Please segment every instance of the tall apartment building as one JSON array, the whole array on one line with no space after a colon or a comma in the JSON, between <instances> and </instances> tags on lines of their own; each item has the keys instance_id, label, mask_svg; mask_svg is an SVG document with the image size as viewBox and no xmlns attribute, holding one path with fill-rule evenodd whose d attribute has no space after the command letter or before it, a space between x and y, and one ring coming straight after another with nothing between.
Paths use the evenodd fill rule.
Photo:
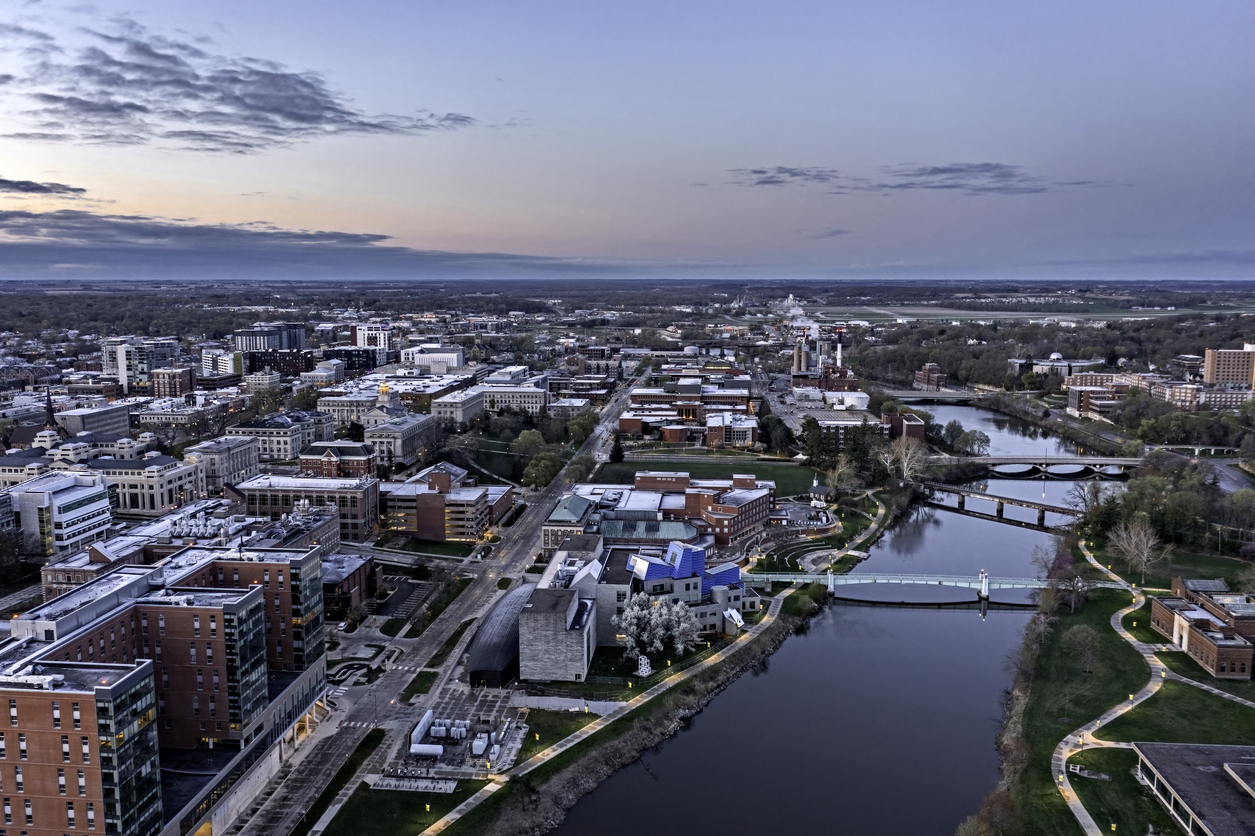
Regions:
<instances>
[{"instance_id":1,"label":"tall apartment building","mask_svg":"<svg viewBox=\"0 0 1255 836\"><path fill-rule=\"evenodd\" d=\"M102 344L102 372L106 375L117 378L124 394L149 394L151 385L151 373L157 368L168 368L178 365L181 355L177 337L147 338L127 336L106 339Z\"/></svg>"},{"instance_id":2,"label":"tall apartment building","mask_svg":"<svg viewBox=\"0 0 1255 836\"><path fill-rule=\"evenodd\" d=\"M90 472L53 471L0 492L0 504L10 507L13 523L21 540L21 549L28 554L51 556L73 553L104 537L112 521L110 488L103 474Z\"/></svg>"},{"instance_id":3,"label":"tall apartment building","mask_svg":"<svg viewBox=\"0 0 1255 836\"><path fill-rule=\"evenodd\" d=\"M197 463L201 466L206 493L217 496L221 495L225 484L232 484L246 480L258 474L259 466L258 439L250 436L224 436L219 438L198 443L184 449L184 460Z\"/></svg>"},{"instance_id":4,"label":"tall apartment building","mask_svg":"<svg viewBox=\"0 0 1255 836\"><path fill-rule=\"evenodd\" d=\"M232 351L207 349L201 352L201 371L203 375L211 376L230 375L242 375L245 371L243 355L242 351Z\"/></svg>"},{"instance_id":5,"label":"tall apartment building","mask_svg":"<svg viewBox=\"0 0 1255 836\"><path fill-rule=\"evenodd\" d=\"M11 620L12 636L0 642L0 704L9 703L9 725L0 734L0 795L3 799L4 830L38 836L94 831L131 836L223 832L280 766L279 746L296 744L295 725L304 722L326 688L321 567L318 549L286 550L191 546L152 566L122 566ZM204 762L210 771L160 771L161 749L190 749L216 743L226 756ZM178 790L166 797L163 783Z\"/></svg>"},{"instance_id":6,"label":"tall apartment building","mask_svg":"<svg viewBox=\"0 0 1255 836\"><path fill-rule=\"evenodd\" d=\"M232 343L235 350L241 352L266 351L281 351L302 350L306 348L306 334L304 322L277 322L275 323L258 323L252 326L236 330L232 336Z\"/></svg>"},{"instance_id":7,"label":"tall apartment building","mask_svg":"<svg viewBox=\"0 0 1255 836\"><path fill-rule=\"evenodd\" d=\"M1203 380L1205 384L1225 387L1250 389L1255 387L1255 344L1247 343L1242 350L1223 350L1206 349L1203 368Z\"/></svg>"},{"instance_id":8,"label":"tall apartment building","mask_svg":"<svg viewBox=\"0 0 1255 836\"><path fill-rule=\"evenodd\" d=\"M195 389L197 377L195 368L186 366L163 369L154 369L151 374L151 394L157 398L181 398Z\"/></svg>"},{"instance_id":9,"label":"tall apartment building","mask_svg":"<svg viewBox=\"0 0 1255 836\"><path fill-rule=\"evenodd\" d=\"M226 493L243 501L250 516L268 516L275 520L291 512L299 505L306 503L313 506L334 505L340 509L340 539L352 542L365 542L373 536L378 518L379 500L379 481L373 478L347 478L292 477L263 474L227 488Z\"/></svg>"},{"instance_id":10,"label":"tall apartment building","mask_svg":"<svg viewBox=\"0 0 1255 836\"><path fill-rule=\"evenodd\" d=\"M353 347L373 349L376 355L376 363L386 363L388 353L391 348L391 326L387 324L372 323L356 324L351 327L351 339Z\"/></svg>"}]
</instances>

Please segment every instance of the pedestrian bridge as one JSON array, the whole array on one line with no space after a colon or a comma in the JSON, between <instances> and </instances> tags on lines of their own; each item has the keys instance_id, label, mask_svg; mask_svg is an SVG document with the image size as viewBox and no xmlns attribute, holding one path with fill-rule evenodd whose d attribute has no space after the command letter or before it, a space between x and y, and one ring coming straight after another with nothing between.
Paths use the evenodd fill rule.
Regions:
<instances>
[{"instance_id":1,"label":"pedestrian bridge","mask_svg":"<svg viewBox=\"0 0 1255 836\"><path fill-rule=\"evenodd\" d=\"M972 576L877 573L858 573L836 574L830 571L825 573L742 573L742 580L749 586L765 586L769 581L775 583L824 583L832 594L838 586L866 584L899 584L959 587L975 589L981 597L987 597L991 589L1038 589L1064 586L1067 582L1037 578L997 578L984 573ZM1088 587L1122 588L1121 584L1110 581L1090 581Z\"/></svg>"},{"instance_id":2,"label":"pedestrian bridge","mask_svg":"<svg viewBox=\"0 0 1255 836\"><path fill-rule=\"evenodd\" d=\"M993 466L1002 465L1029 465L1044 469L1054 466L1084 466L1092 468L1117 467L1122 468L1141 466L1142 457L1120 457L1075 455L1051 457L1036 454L1032 455L957 456L939 455L928 456L929 464L946 464L979 463Z\"/></svg>"},{"instance_id":3,"label":"pedestrian bridge","mask_svg":"<svg viewBox=\"0 0 1255 836\"><path fill-rule=\"evenodd\" d=\"M917 482L916 486L928 491L953 494L957 496L957 511L966 512L966 502L968 498L983 500L994 503L996 511L996 520L1005 521L1004 512L1004 505L1019 506L1037 511L1037 527L1045 528L1045 516L1047 512L1067 516L1077 516L1080 512L1074 509L1028 499L1007 497L989 494L960 486L927 482ZM987 517L987 514L973 514L974 516Z\"/></svg>"}]
</instances>

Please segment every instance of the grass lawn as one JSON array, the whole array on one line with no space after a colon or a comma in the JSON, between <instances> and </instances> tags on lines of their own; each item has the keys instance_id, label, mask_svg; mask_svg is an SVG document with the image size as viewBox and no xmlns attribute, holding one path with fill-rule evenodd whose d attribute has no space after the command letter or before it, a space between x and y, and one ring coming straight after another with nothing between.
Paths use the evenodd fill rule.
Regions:
<instances>
[{"instance_id":1,"label":"grass lawn","mask_svg":"<svg viewBox=\"0 0 1255 836\"><path fill-rule=\"evenodd\" d=\"M1136 708L1097 731L1095 736L1107 740L1242 745L1255 745L1255 710L1210 694L1187 684L1168 680L1156 694Z\"/></svg>"},{"instance_id":2,"label":"grass lawn","mask_svg":"<svg viewBox=\"0 0 1255 836\"><path fill-rule=\"evenodd\" d=\"M415 696L428 693L439 677L439 671L420 670L402 692L399 699L402 705L407 704Z\"/></svg>"},{"instance_id":3,"label":"grass lawn","mask_svg":"<svg viewBox=\"0 0 1255 836\"><path fill-rule=\"evenodd\" d=\"M1170 589L1172 578L1201 579L1224 578L1232 589L1237 588L1239 575L1251 565L1247 562L1234 558L1211 554L1174 550L1168 561L1160 565L1147 574L1143 585L1141 573L1127 571L1127 564L1104 548L1090 549L1103 566L1110 564L1112 570L1129 582L1150 588Z\"/></svg>"},{"instance_id":4,"label":"grass lawn","mask_svg":"<svg viewBox=\"0 0 1255 836\"><path fill-rule=\"evenodd\" d=\"M480 790L488 782L482 781L460 780L454 793L434 793L374 790L362 782L324 832L328 836L394 836L398 834L418 834Z\"/></svg>"},{"instance_id":5,"label":"grass lawn","mask_svg":"<svg viewBox=\"0 0 1255 836\"><path fill-rule=\"evenodd\" d=\"M636 472L642 470L679 471L687 472L694 479L730 479L733 474L751 473L761 479L775 481L777 497L791 496L808 492L816 475L823 476L812 469L799 466L755 461L731 462L669 462L665 460L634 460L630 462L612 463L605 464L598 474L598 480L607 483L632 484Z\"/></svg>"},{"instance_id":6,"label":"grass lawn","mask_svg":"<svg viewBox=\"0 0 1255 836\"><path fill-rule=\"evenodd\" d=\"M529 711L527 722L529 731L516 762L520 764L539 752L551 746L582 728L595 719L597 715L580 711L557 711L533 709Z\"/></svg>"},{"instance_id":7,"label":"grass lawn","mask_svg":"<svg viewBox=\"0 0 1255 836\"><path fill-rule=\"evenodd\" d=\"M1155 834L1178 836L1182 833L1148 790L1139 783L1130 771L1137 768L1138 756L1131 750L1087 750L1070 759L1068 764L1079 764L1094 772L1105 773L1111 777L1110 782L1070 774L1070 783L1099 827L1106 831L1114 823L1117 827L1116 833L1145 834L1153 824Z\"/></svg>"},{"instance_id":8,"label":"grass lawn","mask_svg":"<svg viewBox=\"0 0 1255 836\"><path fill-rule=\"evenodd\" d=\"M472 618L462 622L459 626L448 638L441 647L431 658L425 667L437 668L441 667L445 663L459 641L476 619Z\"/></svg>"},{"instance_id":9,"label":"grass lawn","mask_svg":"<svg viewBox=\"0 0 1255 836\"><path fill-rule=\"evenodd\" d=\"M387 620L380 628L380 632L389 637L396 637L405 623L405 619L395 617Z\"/></svg>"},{"instance_id":10,"label":"grass lawn","mask_svg":"<svg viewBox=\"0 0 1255 836\"><path fill-rule=\"evenodd\" d=\"M361 765L382 742L385 734L382 729L374 729L369 732L343 766L335 774L328 785L312 804L302 820L292 831L291 836L305 836L326 811L335 797L359 769ZM336 821L342 817L337 814ZM334 828L335 819L331 824Z\"/></svg>"},{"instance_id":11,"label":"grass lawn","mask_svg":"<svg viewBox=\"0 0 1255 836\"><path fill-rule=\"evenodd\" d=\"M1142 607L1124 616L1122 620L1122 626L1140 641L1157 644L1165 643L1170 641L1151 627L1151 604L1148 600Z\"/></svg>"},{"instance_id":12,"label":"grass lawn","mask_svg":"<svg viewBox=\"0 0 1255 836\"><path fill-rule=\"evenodd\" d=\"M404 638L418 638L427 628L475 579L470 577L459 577L444 589L417 618L414 624L406 634Z\"/></svg>"},{"instance_id":13,"label":"grass lawn","mask_svg":"<svg viewBox=\"0 0 1255 836\"><path fill-rule=\"evenodd\" d=\"M1214 678L1185 652L1164 652L1156 655L1170 670L1180 675L1208 685L1248 700L1255 701L1255 680L1231 680Z\"/></svg>"},{"instance_id":14,"label":"grass lawn","mask_svg":"<svg viewBox=\"0 0 1255 836\"><path fill-rule=\"evenodd\" d=\"M821 601L827 596L827 585L820 583L812 583L803 586L784 599L781 609L781 614L797 617L802 617L810 613L808 603Z\"/></svg>"},{"instance_id":15,"label":"grass lawn","mask_svg":"<svg viewBox=\"0 0 1255 836\"><path fill-rule=\"evenodd\" d=\"M1023 720L1024 737L1030 751L1030 761L1017 792L1017 805L1028 821L1025 834L1074 835L1077 831L1075 819L1058 793L1050 762L1054 747L1070 731L1101 714L1143 686L1150 675L1141 656L1110 628L1110 615L1129 604L1129 593L1119 590L1100 589L1093 592L1088 603L1074 614L1063 608L1054 628L1043 643ZM1060 640L1070 626L1086 624L1097 632L1100 642L1095 674L1081 673L1078 661L1063 651Z\"/></svg>"},{"instance_id":16,"label":"grass lawn","mask_svg":"<svg viewBox=\"0 0 1255 836\"><path fill-rule=\"evenodd\" d=\"M401 545L395 547L405 551L455 557L467 557L475 547L475 543L456 541L437 541L423 540L411 537L406 539Z\"/></svg>"},{"instance_id":17,"label":"grass lawn","mask_svg":"<svg viewBox=\"0 0 1255 836\"><path fill-rule=\"evenodd\" d=\"M497 588L500 590L505 590L509 589L512 583L512 579L508 577L502 577L497 582Z\"/></svg>"},{"instance_id":18,"label":"grass lawn","mask_svg":"<svg viewBox=\"0 0 1255 836\"><path fill-rule=\"evenodd\" d=\"M501 527L511 527L526 510L528 506L525 502L516 502L514 506L501 521Z\"/></svg>"}]
</instances>

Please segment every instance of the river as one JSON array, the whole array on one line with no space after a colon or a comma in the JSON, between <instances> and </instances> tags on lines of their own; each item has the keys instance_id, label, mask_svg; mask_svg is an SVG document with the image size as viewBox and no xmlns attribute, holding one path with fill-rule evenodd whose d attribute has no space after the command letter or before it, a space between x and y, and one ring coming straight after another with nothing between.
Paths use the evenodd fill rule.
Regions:
<instances>
[{"instance_id":1,"label":"river","mask_svg":"<svg viewBox=\"0 0 1255 836\"><path fill-rule=\"evenodd\" d=\"M805 632L792 637L760 668L732 683L678 734L610 778L574 806L556 833L567 836L597 833L612 836L819 832L949 836L998 781L998 759L994 743L1001 716L1001 698L1010 681L1002 660L1018 644L1029 610L992 610L983 618L977 611L850 606L835 602L812 620ZM918 506L893 526L854 571L975 575L983 569L996 576L1031 577L1033 546L1050 544L1050 534L961 515L946 509ZM942 406L932 410L943 423L954 418L991 436L991 452L1022 455L1049 447L1051 455L1068 455L1066 442L1042 436L1023 422L970 407ZM1041 500L1043 483L1049 504L1062 505L1072 482L996 480L971 485L992 494ZM886 601L966 602L975 596L967 589L887 586L876 590ZM1002 590L994 600L1025 602L1027 593ZM1034 521L1036 512L1007 506L1006 514ZM993 512L992 504L969 500L969 509Z\"/></svg>"}]
</instances>

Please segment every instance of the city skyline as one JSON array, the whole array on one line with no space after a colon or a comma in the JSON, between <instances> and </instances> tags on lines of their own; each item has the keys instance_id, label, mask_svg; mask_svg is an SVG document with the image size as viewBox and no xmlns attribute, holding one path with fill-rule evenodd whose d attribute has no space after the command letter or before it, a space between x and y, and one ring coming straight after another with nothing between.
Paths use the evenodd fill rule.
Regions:
<instances>
[{"instance_id":1,"label":"city skyline","mask_svg":"<svg viewBox=\"0 0 1255 836\"><path fill-rule=\"evenodd\" d=\"M1235 3L1193 8L1154 4L923 7L915 4L657 5L588 9L558 3L520 9L504 4L418 5L162 4L80 6L31 2L0 17L0 278L520 278L540 277L1162 279L1250 278L1255 253L1245 239L1255 208L1249 196L1252 62L1243 40L1255 11Z\"/></svg>"}]
</instances>

